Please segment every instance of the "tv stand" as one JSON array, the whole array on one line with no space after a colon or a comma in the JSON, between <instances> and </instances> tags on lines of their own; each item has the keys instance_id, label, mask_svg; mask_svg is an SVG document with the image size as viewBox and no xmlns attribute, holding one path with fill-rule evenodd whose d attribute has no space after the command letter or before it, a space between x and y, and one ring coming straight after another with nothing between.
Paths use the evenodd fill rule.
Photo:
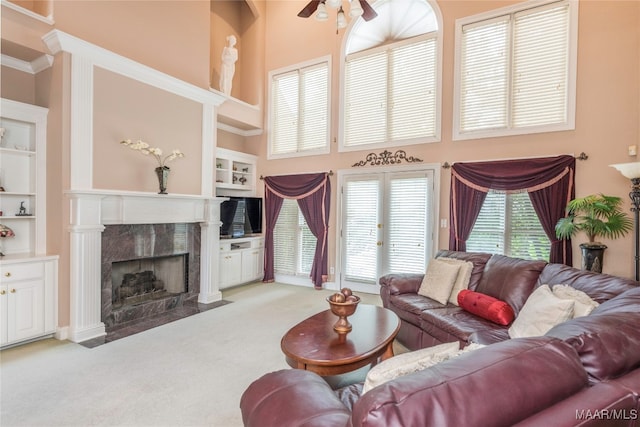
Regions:
<instances>
[{"instance_id":1,"label":"tv stand","mask_svg":"<svg viewBox=\"0 0 640 427\"><path fill-rule=\"evenodd\" d=\"M219 266L219 289L223 289L242 284L249 283L255 281L262 280L264 273L264 237L260 236L223 239L220 240Z\"/></svg>"}]
</instances>

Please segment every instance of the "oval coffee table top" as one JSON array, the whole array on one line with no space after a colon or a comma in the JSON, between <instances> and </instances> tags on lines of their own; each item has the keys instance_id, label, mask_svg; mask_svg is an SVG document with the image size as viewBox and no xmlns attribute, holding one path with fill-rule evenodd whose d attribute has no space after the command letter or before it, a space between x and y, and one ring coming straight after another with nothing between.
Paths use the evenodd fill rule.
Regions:
<instances>
[{"instance_id":1,"label":"oval coffee table top","mask_svg":"<svg viewBox=\"0 0 640 427\"><path fill-rule=\"evenodd\" d=\"M347 334L340 335L334 331L333 326L338 319L329 309L316 314L297 324L284 335L281 341L281 347L286 356L300 363L311 364L317 366L336 366L348 364L371 357L387 347L395 337L400 327L400 322L398 316L390 310L378 306L359 304L355 313L347 319L352 325L352 330Z\"/></svg>"}]
</instances>

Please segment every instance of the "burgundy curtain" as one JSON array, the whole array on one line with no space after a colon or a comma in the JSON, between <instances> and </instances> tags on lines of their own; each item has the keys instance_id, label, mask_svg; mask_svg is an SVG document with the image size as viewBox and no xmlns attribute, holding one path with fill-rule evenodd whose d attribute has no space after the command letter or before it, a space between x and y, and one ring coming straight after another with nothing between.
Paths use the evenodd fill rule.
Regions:
<instances>
[{"instance_id":1,"label":"burgundy curtain","mask_svg":"<svg viewBox=\"0 0 640 427\"><path fill-rule=\"evenodd\" d=\"M265 273L263 281L268 282L274 281L274 257L273 232L284 198L297 200L298 204L310 230L317 239L315 254L310 275L312 282L317 289L321 288L328 276L328 226L331 190L329 178L327 173L314 174L294 175L265 177L265 201L266 223L265 246Z\"/></svg>"},{"instance_id":2,"label":"burgundy curtain","mask_svg":"<svg viewBox=\"0 0 640 427\"><path fill-rule=\"evenodd\" d=\"M555 234L555 225L559 219L565 216L567 202L575 197L574 179L575 161L574 156L559 156L557 157L470 163L455 163L452 167L450 223L450 249L464 251L466 247L466 242L476 220L487 192L491 189L506 191L528 191L532 204L551 243L550 262L572 265L571 240L558 240Z\"/></svg>"}]
</instances>

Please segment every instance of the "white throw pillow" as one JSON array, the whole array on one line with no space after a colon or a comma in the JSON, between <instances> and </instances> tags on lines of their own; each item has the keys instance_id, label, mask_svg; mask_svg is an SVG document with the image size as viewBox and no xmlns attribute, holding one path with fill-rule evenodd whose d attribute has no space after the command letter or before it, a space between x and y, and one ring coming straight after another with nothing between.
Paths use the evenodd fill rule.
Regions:
<instances>
[{"instance_id":1,"label":"white throw pillow","mask_svg":"<svg viewBox=\"0 0 640 427\"><path fill-rule=\"evenodd\" d=\"M371 389L396 378L402 376L427 368L447 359L458 352L460 346L458 342L455 342L442 344L435 346L405 353L395 356L381 362L372 368L367 374L363 388L363 394Z\"/></svg>"},{"instance_id":2,"label":"white throw pillow","mask_svg":"<svg viewBox=\"0 0 640 427\"><path fill-rule=\"evenodd\" d=\"M448 299L449 302L457 306L459 305L457 300L458 294L461 290L467 289L470 281L471 275L473 268L473 263L471 262L457 259L444 257L437 258L438 259L454 265L459 265L459 270L450 295Z\"/></svg>"},{"instance_id":3,"label":"white throw pillow","mask_svg":"<svg viewBox=\"0 0 640 427\"><path fill-rule=\"evenodd\" d=\"M595 301L587 294L568 285L562 284L558 284L552 286L552 291L555 296L562 299L569 299L575 301L573 318L585 316L591 313L599 304L599 303Z\"/></svg>"},{"instance_id":4,"label":"white throw pillow","mask_svg":"<svg viewBox=\"0 0 640 427\"><path fill-rule=\"evenodd\" d=\"M573 300L559 298L554 295L548 285L542 285L535 290L528 298L514 321L508 331L510 338L517 338L535 336L542 336L554 326L572 318L575 304Z\"/></svg>"},{"instance_id":5,"label":"white throw pillow","mask_svg":"<svg viewBox=\"0 0 640 427\"><path fill-rule=\"evenodd\" d=\"M446 305L453 288L460 266L446 262L436 258L430 261L425 275L417 294L433 299L444 305Z\"/></svg>"}]
</instances>

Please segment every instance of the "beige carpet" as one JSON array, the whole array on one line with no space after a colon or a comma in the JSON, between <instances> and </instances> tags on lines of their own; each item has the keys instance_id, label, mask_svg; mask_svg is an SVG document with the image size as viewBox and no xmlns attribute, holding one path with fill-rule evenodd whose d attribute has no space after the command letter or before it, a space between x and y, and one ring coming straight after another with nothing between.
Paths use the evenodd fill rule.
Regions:
<instances>
[{"instance_id":1,"label":"beige carpet","mask_svg":"<svg viewBox=\"0 0 640 427\"><path fill-rule=\"evenodd\" d=\"M251 382L267 372L289 368L280 349L280 339L287 330L299 321L327 308L325 298L330 292L295 286L259 283L228 290L222 296L233 303L90 349L77 344L48 339L4 350L0 354L0 425L4 427L19 426L241 426L239 397ZM381 305L379 296L359 293L364 303Z\"/></svg>"}]
</instances>

